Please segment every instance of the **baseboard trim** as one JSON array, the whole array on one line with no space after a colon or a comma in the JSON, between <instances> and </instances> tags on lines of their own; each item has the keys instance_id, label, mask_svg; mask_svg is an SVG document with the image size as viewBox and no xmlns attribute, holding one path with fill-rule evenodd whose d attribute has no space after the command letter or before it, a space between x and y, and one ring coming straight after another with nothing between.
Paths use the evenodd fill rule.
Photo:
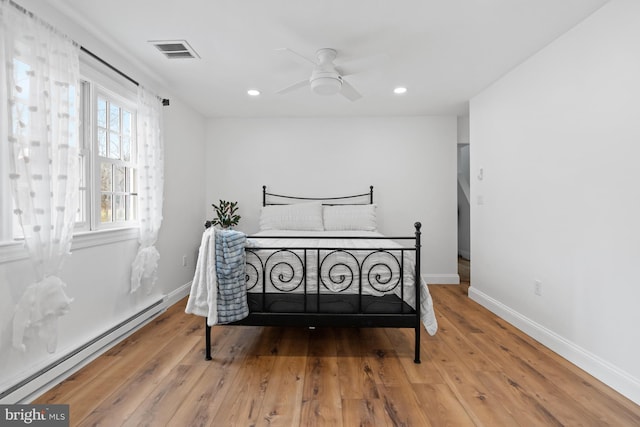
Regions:
<instances>
[{"instance_id":1,"label":"baseboard trim","mask_svg":"<svg viewBox=\"0 0 640 427\"><path fill-rule=\"evenodd\" d=\"M165 299L161 298L135 314L106 331L39 370L0 393L0 404L28 403L52 388L56 385L76 372L151 321L160 314L166 310Z\"/></svg>"},{"instance_id":2,"label":"baseboard trim","mask_svg":"<svg viewBox=\"0 0 640 427\"><path fill-rule=\"evenodd\" d=\"M460 276L457 274L423 274L422 276L427 284L450 284L455 285L460 284Z\"/></svg>"},{"instance_id":3,"label":"baseboard trim","mask_svg":"<svg viewBox=\"0 0 640 427\"><path fill-rule=\"evenodd\" d=\"M181 300L185 297L189 295L192 283L192 281L190 281L170 293L165 297L164 304L167 309L172 306Z\"/></svg>"},{"instance_id":4,"label":"baseboard trim","mask_svg":"<svg viewBox=\"0 0 640 427\"><path fill-rule=\"evenodd\" d=\"M640 406L640 380L599 357L514 310L471 286L468 293L470 298L552 350L561 356L634 402Z\"/></svg>"}]
</instances>

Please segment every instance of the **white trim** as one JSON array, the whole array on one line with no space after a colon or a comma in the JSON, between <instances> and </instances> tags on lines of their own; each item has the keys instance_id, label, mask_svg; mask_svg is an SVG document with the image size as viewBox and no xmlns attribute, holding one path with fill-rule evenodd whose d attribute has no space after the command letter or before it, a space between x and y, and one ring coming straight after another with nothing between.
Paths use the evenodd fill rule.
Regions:
<instances>
[{"instance_id":1,"label":"white trim","mask_svg":"<svg viewBox=\"0 0 640 427\"><path fill-rule=\"evenodd\" d=\"M470 298L524 332L569 361L636 403L640 405L640 379L634 377L628 373L608 362L514 310L471 286L468 293Z\"/></svg>"},{"instance_id":2,"label":"white trim","mask_svg":"<svg viewBox=\"0 0 640 427\"><path fill-rule=\"evenodd\" d=\"M25 245L23 240L19 241L13 241L0 243L0 264L5 263L27 259L29 256L28 251Z\"/></svg>"},{"instance_id":3,"label":"white trim","mask_svg":"<svg viewBox=\"0 0 640 427\"><path fill-rule=\"evenodd\" d=\"M424 281L428 284L450 284L455 285L460 284L460 278L458 274L422 274Z\"/></svg>"},{"instance_id":4,"label":"white trim","mask_svg":"<svg viewBox=\"0 0 640 427\"><path fill-rule=\"evenodd\" d=\"M191 281L178 288L173 291L165 297L165 305L167 308L172 306L177 303L189 294L191 289L192 281Z\"/></svg>"},{"instance_id":5,"label":"white trim","mask_svg":"<svg viewBox=\"0 0 640 427\"><path fill-rule=\"evenodd\" d=\"M110 229L85 232L75 232L72 242L72 251L85 248L109 244L127 240L136 240L139 236L139 227L132 227L130 228ZM16 241L0 243L0 264L27 259L29 258L29 254L25 244L24 240L16 240Z\"/></svg>"},{"instance_id":6,"label":"white trim","mask_svg":"<svg viewBox=\"0 0 640 427\"><path fill-rule=\"evenodd\" d=\"M139 227L130 227L132 228L109 229L78 233L74 235L72 242L72 250L80 249L89 247L109 244L127 240L133 240L138 238L139 234Z\"/></svg>"}]
</instances>

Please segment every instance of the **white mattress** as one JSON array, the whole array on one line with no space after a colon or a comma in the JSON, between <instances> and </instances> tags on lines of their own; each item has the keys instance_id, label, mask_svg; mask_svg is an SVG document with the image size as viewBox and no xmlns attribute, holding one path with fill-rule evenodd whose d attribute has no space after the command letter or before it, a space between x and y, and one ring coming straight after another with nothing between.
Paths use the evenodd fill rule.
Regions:
<instances>
[{"instance_id":1,"label":"white mattress","mask_svg":"<svg viewBox=\"0 0 640 427\"><path fill-rule=\"evenodd\" d=\"M257 283L248 292L262 292L262 277L249 265L259 263L252 253L253 248L274 248L274 250L261 250L253 252L260 257L262 264L267 263L267 274L272 278L266 281L266 292L304 292L305 284L302 279L304 250L292 249L288 251L277 251L282 248L315 248L306 252L306 293L317 293L317 273L318 269L317 248L339 248L350 249L346 252L320 249L321 294L336 293L346 293L357 294L359 289L360 264L362 269L362 294L380 296L391 293L403 298L406 303L415 309L415 251L404 251L404 256L396 249L413 247L414 240L403 240L401 244L393 240L367 239L351 239L351 237L385 237L378 232L364 231L308 231L268 230L252 235L247 242L247 273L249 277L248 284ZM427 331L432 335L437 331L437 322L434 314L432 301L426 283L420 277L421 293L421 317ZM403 265L403 285L400 284L400 264ZM279 236L279 238L259 239L264 236ZM287 238L291 236L304 236L304 238ZM317 237L336 237L326 240Z\"/></svg>"}]
</instances>

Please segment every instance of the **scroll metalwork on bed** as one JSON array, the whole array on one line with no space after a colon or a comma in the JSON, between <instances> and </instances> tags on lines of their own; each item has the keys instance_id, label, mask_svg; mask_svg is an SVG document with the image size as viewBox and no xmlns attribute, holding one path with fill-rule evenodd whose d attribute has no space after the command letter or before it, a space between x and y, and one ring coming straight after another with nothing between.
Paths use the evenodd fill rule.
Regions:
<instances>
[{"instance_id":1,"label":"scroll metalwork on bed","mask_svg":"<svg viewBox=\"0 0 640 427\"><path fill-rule=\"evenodd\" d=\"M407 259L413 264L414 255L408 256L404 253L415 251L411 248L356 248L352 249L307 247L269 248L246 248L247 259L246 279L248 292L277 293L295 293L324 295L351 294L381 296L392 293L403 299L405 288L405 271L412 272Z\"/></svg>"}]
</instances>

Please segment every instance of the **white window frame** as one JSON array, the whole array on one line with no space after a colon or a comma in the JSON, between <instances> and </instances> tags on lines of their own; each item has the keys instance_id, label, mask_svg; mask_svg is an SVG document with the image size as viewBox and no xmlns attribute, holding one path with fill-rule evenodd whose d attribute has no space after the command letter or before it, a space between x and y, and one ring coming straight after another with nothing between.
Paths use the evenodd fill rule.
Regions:
<instances>
[{"instance_id":1,"label":"white window frame","mask_svg":"<svg viewBox=\"0 0 640 427\"><path fill-rule=\"evenodd\" d=\"M132 139L136 138L137 99L137 87L121 77L102 66L98 68L93 60L87 60L83 61L81 56L80 68L84 91L85 110L83 112L89 121L88 126L84 126L83 131L84 142L82 146L82 151L85 156L86 181L89 194L85 201L86 220L77 227L76 232L97 232L111 230L131 228L137 229L139 225L137 220L102 223L100 219L100 160L98 155L97 120L97 103L98 97L102 97L133 113L132 122ZM137 151L134 147L133 151L134 157Z\"/></svg>"},{"instance_id":2,"label":"white window frame","mask_svg":"<svg viewBox=\"0 0 640 427\"><path fill-rule=\"evenodd\" d=\"M137 170L136 117L137 119L136 104L101 87L95 87L92 92L91 105L97 107L98 98L105 99L110 105L113 104L132 113L131 134L132 134L131 153L132 161L127 161L100 156L98 152L98 141L97 108L93 109L93 119L91 128L93 140L91 153L92 167L92 191L91 228L93 230L128 227L138 225L137 216L133 219L118 221L102 222L100 204L102 190L101 187L101 163L104 163L103 159L115 166L121 166L127 169ZM126 176L124 181L128 181L132 177ZM109 146L109 141L107 140L107 146ZM111 180L115 180L114 176Z\"/></svg>"}]
</instances>

